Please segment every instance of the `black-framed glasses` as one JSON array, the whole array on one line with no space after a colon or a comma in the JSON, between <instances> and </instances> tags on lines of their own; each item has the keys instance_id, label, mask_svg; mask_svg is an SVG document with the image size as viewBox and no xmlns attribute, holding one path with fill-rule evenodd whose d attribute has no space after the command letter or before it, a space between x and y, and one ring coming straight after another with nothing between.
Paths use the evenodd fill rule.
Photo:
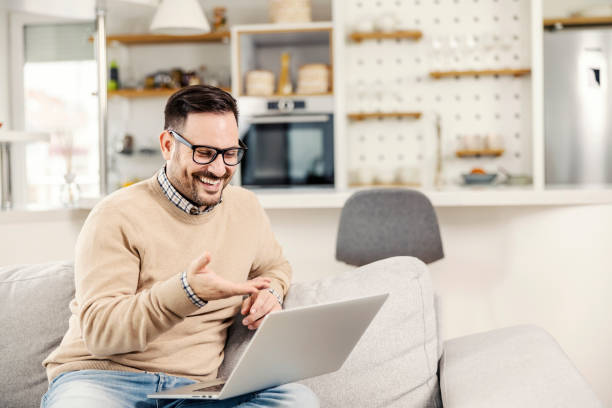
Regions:
<instances>
[{"instance_id":1,"label":"black-framed glasses","mask_svg":"<svg viewBox=\"0 0 612 408\"><path fill-rule=\"evenodd\" d=\"M234 166L240 163L248 147L239 138L239 143L240 147L233 147L225 149L219 149L211 146L201 145L193 145L177 132L168 128L168 132L172 134L177 140L193 150L192 158L195 163L203 165L211 163L216 159L219 154L221 154L224 163L229 166Z\"/></svg>"}]
</instances>

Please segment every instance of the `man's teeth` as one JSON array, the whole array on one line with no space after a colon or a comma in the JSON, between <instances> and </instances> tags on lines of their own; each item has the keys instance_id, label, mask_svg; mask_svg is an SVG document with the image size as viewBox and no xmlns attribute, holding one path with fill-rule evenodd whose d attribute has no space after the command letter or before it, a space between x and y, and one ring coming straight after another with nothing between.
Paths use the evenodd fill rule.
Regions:
<instances>
[{"instance_id":1,"label":"man's teeth","mask_svg":"<svg viewBox=\"0 0 612 408\"><path fill-rule=\"evenodd\" d=\"M212 179L204 177L199 177L199 180L205 184L216 185L222 181L219 179Z\"/></svg>"}]
</instances>

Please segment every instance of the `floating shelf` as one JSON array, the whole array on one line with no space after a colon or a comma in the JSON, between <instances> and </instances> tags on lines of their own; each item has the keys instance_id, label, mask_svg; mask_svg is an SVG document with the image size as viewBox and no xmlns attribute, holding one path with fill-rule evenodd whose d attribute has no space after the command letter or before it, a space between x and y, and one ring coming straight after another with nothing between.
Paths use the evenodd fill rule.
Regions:
<instances>
[{"instance_id":1,"label":"floating shelf","mask_svg":"<svg viewBox=\"0 0 612 408\"><path fill-rule=\"evenodd\" d=\"M161 88L159 89L123 89L111 91L108 91L108 97L113 97L115 96L129 98L143 98L164 97L169 96L179 90L175 88ZM227 88L220 88L227 92L231 92L231 90Z\"/></svg>"},{"instance_id":2,"label":"floating shelf","mask_svg":"<svg viewBox=\"0 0 612 408\"><path fill-rule=\"evenodd\" d=\"M302 93L278 94L277 93L269 95L250 95L244 94L238 95L242 97L263 98L273 99L290 98L303 98L315 96L333 96L333 91L322 93L310 93L306 94ZM229 93L231 91L226 89Z\"/></svg>"},{"instance_id":3,"label":"floating shelf","mask_svg":"<svg viewBox=\"0 0 612 408\"><path fill-rule=\"evenodd\" d=\"M483 149L481 150L458 150L455 155L462 158L467 157L473 157L488 156L499 157L504 153L504 149Z\"/></svg>"},{"instance_id":4,"label":"floating shelf","mask_svg":"<svg viewBox=\"0 0 612 408\"><path fill-rule=\"evenodd\" d=\"M581 17L559 18L544 19L543 26L551 29L557 27L558 25L566 27L594 26L603 25L612 25L612 16L601 16L599 17Z\"/></svg>"},{"instance_id":5,"label":"floating shelf","mask_svg":"<svg viewBox=\"0 0 612 408\"><path fill-rule=\"evenodd\" d=\"M423 35L421 31L415 30L403 30L405 31L383 32L355 32L350 35L351 40L356 42L360 42L364 40L379 39L408 39L419 40Z\"/></svg>"},{"instance_id":6,"label":"floating shelf","mask_svg":"<svg viewBox=\"0 0 612 408\"><path fill-rule=\"evenodd\" d=\"M127 34L111 35L107 36L107 43L118 42L126 45L145 44L179 43L200 42L223 42L228 40L231 35L229 31L222 31L205 34L181 36L148 34ZM90 42L93 42L93 37L90 37Z\"/></svg>"},{"instance_id":7,"label":"floating shelf","mask_svg":"<svg viewBox=\"0 0 612 408\"><path fill-rule=\"evenodd\" d=\"M360 121L368 119L387 118L400 118L405 117L409 118L418 119L422 116L422 112L389 112L385 113L351 113L347 115L350 120Z\"/></svg>"},{"instance_id":8,"label":"floating shelf","mask_svg":"<svg viewBox=\"0 0 612 408\"><path fill-rule=\"evenodd\" d=\"M478 70L456 71L436 71L430 72L430 76L435 79L438 79L448 77L473 76L501 76L501 75L518 77L530 74L532 70L528 69L503 69L499 70Z\"/></svg>"}]
</instances>

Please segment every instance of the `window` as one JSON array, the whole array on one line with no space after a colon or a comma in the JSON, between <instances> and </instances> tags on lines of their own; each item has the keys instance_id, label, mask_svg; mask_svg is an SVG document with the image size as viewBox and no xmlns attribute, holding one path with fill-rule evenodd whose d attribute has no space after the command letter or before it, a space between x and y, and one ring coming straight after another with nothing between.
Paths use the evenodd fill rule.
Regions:
<instances>
[{"instance_id":1,"label":"window","mask_svg":"<svg viewBox=\"0 0 612 408\"><path fill-rule=\"evenodd\" d=\"M97 88L97 71L93 43L88 40L94 33L94 24L79 23L75 24L60 24L26 25L24 29L24 129L30 131L43 131L51 134L50 143L37 143L26 146L27 203L54 205L63 203L62 192L67 179L73 177L80 190L80 198L98 196L99 186L98 133L98 107L95 92Z\"/></svg>"}]
</instances>

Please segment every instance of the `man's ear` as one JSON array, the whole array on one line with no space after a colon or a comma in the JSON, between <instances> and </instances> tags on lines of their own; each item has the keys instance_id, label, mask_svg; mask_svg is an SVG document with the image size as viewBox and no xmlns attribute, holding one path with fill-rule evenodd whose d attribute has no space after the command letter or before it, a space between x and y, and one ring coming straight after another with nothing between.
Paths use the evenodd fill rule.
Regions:
<instances>
[{"instance_id":1,"label":"man's ear","mask_svg":"<svg viewBox=\"0 0 612 408\"><path fill-rule=\"evenodd\" d=\"M172 151L174 147L174 139L170 133L166 129L159 135L160 144L160 148L163 156L166 161L169 161L171 157Z\"/></svg>"}]
</instances>

